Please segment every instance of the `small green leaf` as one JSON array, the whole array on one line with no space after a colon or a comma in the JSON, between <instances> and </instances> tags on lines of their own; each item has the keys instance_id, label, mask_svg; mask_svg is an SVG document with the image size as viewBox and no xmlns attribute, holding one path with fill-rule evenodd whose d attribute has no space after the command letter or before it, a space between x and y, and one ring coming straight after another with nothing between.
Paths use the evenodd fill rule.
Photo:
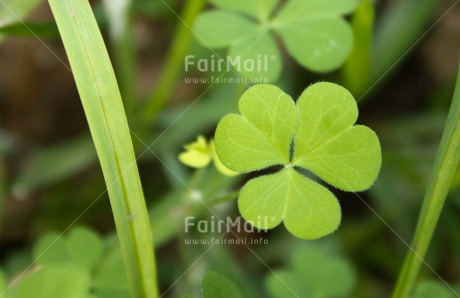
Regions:
<instances>
[{"instance_id":1,"label":"small green leaf","mask_svg":"<svg viewBox=\"0 0 460 298\"><path fill-rule=\"evenodd\" d=\"M64 236L57 233L49 233L40 238L35 245L33 253L38 264L45 266L56 264L72 264L77 266L81 266L89 270L91 270L102 257L103 249L102 241L97 234L85 228L78 227L71 230L68 235Z\"/></svg>"},{"instance_id":2,"label":"small green leaf","mask_svg":"<svg viewBox=\"0 0 460 298\"><path fill-rule=\"evenodd\" d=\"M239 107L242 116L233 114L225 116L219 124L216 131L215 143L217 154L225 166L232 170L240 172L248 172L265 168L269 166L289 163L289 150L298 120L298 112L292 99L278 88L271 85L256 85L244 93L240 100Z\"/></svg>"},{"instance_id":3,"label":"small green leaf","mask_svg":"<svg viewBox=\"0 0 460 298\"><path fill-rule=\"evenodd\" d=\"M104 298L116 297L119 298L131 297L129 290L129 286L127 277L120 248L116 246L116 248L109 251L97 268L94 276L93 285L93 290L97 297Z\"/></svg>"},{"instance_id":4,"label":"small green leaf","mask_svg":"<svg viewBox=\"0 0 460 298\"><path fill-rule=\"evenodd\" d=\"M2 293L7 289L8 283L7 278L5 274L1 269L0 271L0 293Z\"/></svg>"},{"instance_id":5,"label":"small green leaf","mask_svg":"<svg viewBox=\"0 0 460 298\"><path fill-rule=\"evenodd\" d=\"M224 276L216 272L208 272L204 278L202 284L202 294L203 298L240 298L241 295L238 289L233 282L232 282Z\"/></svg>"},{"instance_id":6,"label":"small green leaf","mask_svg":"<svg viewBox=\"0 0 460 298\"><path fill-rule=\"evenodd\" d=\"M201 42L206 46L212 48L221 48L236 44L249 35L257 31L257 27L255 23L244 17L236 13L219 10L214 10L202 14L198 16L195 22L194 29L200 42Z\"/></svg>"},{"instance_id":7,"label":"small green leaf","mask_svg":"<svg viewBox=\"0 0 460 298\"><path fill-rule=\"evenodd\" d=\"M328 72L336 69L343 64L351 52L353 45L353 33L348 23L344 20L340 18L327 18L323 19L314 17L316 18L310 19L306 18L302 23L291 23L275 28L283 40L289 53L304 67L317 72Z\"/></svg>"},{"instance_id":8,"label":"small green leaf","mask_svg":"<svg viewBox=\"0 0 460 298\"><path fill-rule=\"evenodd\" d=\"M267 278L267 288L274 298L298 297L321 298L349 296L356 283L356 277L354 271L348 262L341 257L328 254L316 248L309 248L296 253L292 259L291 268L276 271Z\"/></svg>"},{"instance_id":9,"label":"small green leaf","mask_svg":"<svg viewBox=\"0 0 460 298\"><path fill-rule=\"evenodd\" d=\"M19 281L15 287L11 290L12 296L16 298L27 298L31 297L38 298L60 298L64 297L71 298L79 298L88 296L89 284L89 276L86 271L76 267L64 265L52 266L29 274Z\"/></svg>"},{"instance_id":10,"label":"small green leaf","mask_svg":"<svg viewBox=\"0 0 460 298\"><path fill-rule=\"evenodd\" d=\"M354 11L358 3L358 0L289 0L275 19L277 24L282 24L302 22L311 18L333 18L351 13Z\"/></svg>"},{"instance_id":11,"label":"small green leaf","mask_svg":"<svg viewBox=\"0 0 460 298\"><path fill-rule=\"evenodd\" d=\"M274 24L274 28L281 36L290 54L303 66L314 71L323 72L334 70L344 63L346 59L351 52L353 45L353 33L350 26L341 16L350 13L356 8L357 0L316 0L304 1L290 0L280 12Z\"/></svg>"},{"instance_id":12,"label":"small green leaf","mask_svg":"<svg viewBox=\"0 0 460 298\"><path fill-rule=\"evenodd\" d=\"M284 221L286 228L295 236L305 239L315 239L326 235L334 231L340 223L341 215L339 204L333 194L323 186L308 179L298 172L303 168L311 171L325 181L346 191L360 191L369 188L377 177L381 164L380 144L374 132L365 126L353 126L358 116L357 104L350 93L340 86L330 83L318 83L308 88L302 95L296 106L289 96L276 87L268 85L257 85L245 92L240 100L240 115L233 114L225 116L217 126L215 140L217 155L224 165L233 170L244 172L256 171L273 165L283 165L285 169L275 174L254 179L247 183L241 191L238 204L240 212L247 221L259 228L266 229L275 227ZM291 161L291 146L294 139L293 156Z\"/></svg>"},{"instance_id":13,"label":"small green leaf","mask_svg":"<svg viewBox=\"0 0 460 298\"><path fill-rule=\"evenodd\" d=\"M434 298L432 297L441 298L454 298L455 296L445 285L437 281L433 281L432 280L428 281L425 281L420 283L416 288L414 293L413 298Z\"/></svg>"},{"instance_id":14,"label":"small green leaf","mask_svg":"<svg viewBox=\"0 0 460 298\"><path fill-rule=\"evenodd\" d=\"M336 230L340 222L341 214L339 203L332 193L322 186L317 183L302 176L293 169L289 168L272 175L269 175L256 178L247 183L242 189L238 203L240 212L245 219L256 227L262 229L269 229L275 227L283 220L286 227L294 236L304 239L315 239L331 233Z\"/></svg>"},{"instance_id":15,"label":"small green leaf","mask_svg":"<svg viewBox=\"0 0 460 298\"><path fill-rule=\"evenodd\" d=\"M53 232L46 234L39 239L36 243L33 250L33 257L37 262L39 264L44 266L52 264L61 264L70 263L71 259L66 246L65 239L60 234Z\"/></svg>"},{"instance_id":16,"label":"small green leaf","mask_svg":"<svg viewBox=\"0 0 460 298\"><path fill-rule=\"evenodd\" d=\"M358 108L353 96L344 88L331 83L318 83L307 89L300 98L297 104L300 110L301 118L300 124L296 134L293 164L308 169L330 184L346 191L361 191L369 188L376 179L380 169L381 163L380 145L377 137L373 131L364 126L353 126L358 116Z\"/></svg>"},{"instance_id":17,"label":"small green leaf","mask_svg":"<svg viewBox=\"0 0 460 298\"><path fill-rule=\"evenodd\" d=\"M247 14L260 20L263 21L267 20L273 11L279 1L280 0L257 0L253 1L241 0L234 0L230 1L226 0L208 0L212 3L222 9L232 10Z\"/></svg>"},{"instance_id":18,"label":"small green leaf","mask_svg":"<svg viewBox=\"0 0 460 298\"><path fill-rule=\"evenodd\" d=\"M89 270L93 269L95 265L99 262L102 257L103 251L103 246L102 241L98 235L92 231L84 228L78 227L70 231L66 238L66 246L69 254L74 263L84 267Z\"/></svg>"}]
</instances>

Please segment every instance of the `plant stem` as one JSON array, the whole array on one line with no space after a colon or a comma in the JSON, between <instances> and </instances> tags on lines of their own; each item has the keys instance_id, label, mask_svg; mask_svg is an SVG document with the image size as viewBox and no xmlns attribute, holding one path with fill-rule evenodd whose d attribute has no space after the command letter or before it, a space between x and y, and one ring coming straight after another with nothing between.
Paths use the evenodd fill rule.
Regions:
<instances>
[{"instance_id":1,"label":"plant stem","mask_svg":"<svg viewBox=\"0 0 460 298\"><path fill-rule=\"evenodd\" d=\"M5 160L4 151L3 153L0 147L0 233L4 232L3 231L3 227L4 215L7 192L6 183L6 177Z\"/></svg>"},{"instance_id":2,"label":"plant stem","mask_svg":"<svg viewBox=\"0 0 460 298\"><path fill-rule=\"evenodd\" d=\"M142 121L147 124L153 123L157 114L165 105L168 100L171 96L184 64L184 59L192 41L193 35L191 28L197 16L201 11L205 3L205 0L187 0L182 14L180 23L170 50L166 60L164 69L153 93L142 112Z\"/></svg>"},{"instance_id":3,"label":"plant stem","mask_svg":"<svg viewBox=\"0 0 460 298\"><path fill-rule=\"evenodd\" d=\"M350 56L347 60L343 68L342 75L345 86L350 90L356 98L360 97L366 90L370 84L371 64L371 53L373 32L374 20L374 0L362 0L358 7L351 20L351 24L354 32L354 48Z\"/></svg>"},{"instance_id":4,"label":"plant stem","mask_svg":"<svg viewBox=\"0 0 460 298\"><path fill-rule=\"evenodd\" d=\"M56 20L71 66L103 172L111 204L131 291L131 296L138 298L153 298L158 297L155 263L152 238L148 215L140 180L128 125L116 79L108 54L88 0L49 0L53 14Z\"/></svg>"},{"instance_id":5,"label":"plant stem","mask_svg":"<svg viewBox=\"0 0 460 298\"><path fill-rule=\"evenodd\" d=\"M392 297L397 298L404 298L409 296L417 277L424 258L426 254L448 193L460 159L460 68L456 84L456 88L448 117L433 169L432 170L424 200L413 241L411 246L413 250L408 253L403 267L400 273L396 288Z\"/></svg>"}]
</instances>

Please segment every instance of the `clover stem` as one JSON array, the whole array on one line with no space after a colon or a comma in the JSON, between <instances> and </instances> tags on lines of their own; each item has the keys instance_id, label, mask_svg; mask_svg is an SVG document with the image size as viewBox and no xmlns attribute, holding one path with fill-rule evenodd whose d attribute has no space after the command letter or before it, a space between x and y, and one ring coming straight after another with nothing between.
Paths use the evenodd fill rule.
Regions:
<instances>
[{"instance_id":1,"label":"clover stem","mask_svg":"<svg viewBox=\"0 0 460 298\"><path fill-rule=\"evenodd\" d=\"M358 97L364 93L370 84L371 63L372 43L375 14L375 5L373 0L362 0L361 1L351 20L351 24L355 38L354 48L343 68L342 73L342 77L345 85L355 97Z\"/></svg>"},{"instance_id":2,"label":"clover stem","mask_svg":"<svg viewBox=\"0 0 460 298\"><path fill-rule=\"evenodd\" d=\"M141 112L143 122L147 124L154 123L157 114L164 106L173 93L178 78L183 70L184 58L191 45L193 38L193 31L190 27L194 22L197 16L201 11L204 6L205 2L204 0L187 0L181 17L181 21L175 35L171 49L167 56L164 69L148 102Z\"/></svg>"},{"instance_id":3,"label":"clover stem","mask_svg":"<svg viewBox=\"0 0 460 298\"><path fill-rule=\"evenodd\" d=\"M409 296L416 280L434 232L439 218L460 159L460 86L460 68L457 80L456 88L448 117L433 169L429 180L428 185L413 241L412 240L411 249L407 256L399 276L397 284L392 296L394 298L404 298Z\"/></svg>"}]
</instances>

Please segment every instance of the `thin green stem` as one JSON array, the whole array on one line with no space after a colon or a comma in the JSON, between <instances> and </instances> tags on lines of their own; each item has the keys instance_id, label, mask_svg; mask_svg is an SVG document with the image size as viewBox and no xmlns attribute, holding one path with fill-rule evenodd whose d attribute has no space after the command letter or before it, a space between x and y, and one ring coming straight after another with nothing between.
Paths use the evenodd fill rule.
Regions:
<instances>
[{"instance_id":1,"label":"thin green stem","mask_svg":"<svg viewBox=\"0 0 460 298\"><path fill-rule=\"evenodd\" d=\"M183 70L184 62L184 57L185 57L193 39L193 33L191 28L197 16L201 11L205 3L205 0L188 0L185 5L177 31L170 50L166 60L164 69L160 76L159 80L153 93L142 112L142 121L148 124L153 123L157 114L165 105L172 94L177 83L178 78Z\"/></svg>"},{"instance_id":2,"label":"thin green stem","mask_svg":"<svg viewBox=\"0 0 460 298\"><path fill-rule=\"evenodd\" d=\"M411 247L399 276L392 298L404 298L409 296L416 280L437 224L460 159L460 68L456 85L456 89L440 145L432 172L429 180L428 185L413 241Z\"/></svg>"},{"instance_id":3,"label":"thin green stem","mask_svg":"<svg viewBox=\"0 0 460 298\"><path fill-rule=\"evenodd\" d=\"M5 164L4 151L3 153L0 147L0 234L3 230L3 224L5 207L7 191L6 190L6 173Z\"/></svg>"},{"instance_id":4,"label":"thin green stem","mask_svg":"<svg viewBox=\"0 0 460 298\"><path fill-rule=\"evenodd\" d=\"M354 47L352 52L345 64L343 68L342 75L345 86L352 92L355 97L358 97L366 91L370 84L371 64L371 54L374 20L374 0L361 0L361 1L351 20L351 23L354 34Z\"/></svg>"}]
</instances>

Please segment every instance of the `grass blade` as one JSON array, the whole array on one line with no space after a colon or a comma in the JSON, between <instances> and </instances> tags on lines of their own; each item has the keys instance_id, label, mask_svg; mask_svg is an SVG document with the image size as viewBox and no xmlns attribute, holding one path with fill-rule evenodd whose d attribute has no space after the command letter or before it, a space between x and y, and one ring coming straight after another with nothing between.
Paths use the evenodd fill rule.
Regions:
<instances>
[{"instance_id":1,"label":"grass blade","mask_svg":"<svg viewBox=\"0 0 460 298\"><path fill-rule=\"evenodd\" d=\"M408 254L398 280L396 288L393 294L394 298L410 297L409 296L419 272L424 258L426 254L442 210L460 159L460 68L459 70L455 92L441 142L430 177L421 212L412 244L413 251Z\"/></svg>"},{"instance_id":2,"label":"grass blade","mask_svg":"<svg viewBox=\"0 0 460 298\"><path fill-rule=\"evenodd\" d=\"M135 159L130 133L115 76L108 54L88 0L49 0L54 15L65 46L89 124L92 135L105 178L128 276L132 290L132 297L157 297L155 264L151 234L148 216Z\"/></svg>"}]
</instances>

